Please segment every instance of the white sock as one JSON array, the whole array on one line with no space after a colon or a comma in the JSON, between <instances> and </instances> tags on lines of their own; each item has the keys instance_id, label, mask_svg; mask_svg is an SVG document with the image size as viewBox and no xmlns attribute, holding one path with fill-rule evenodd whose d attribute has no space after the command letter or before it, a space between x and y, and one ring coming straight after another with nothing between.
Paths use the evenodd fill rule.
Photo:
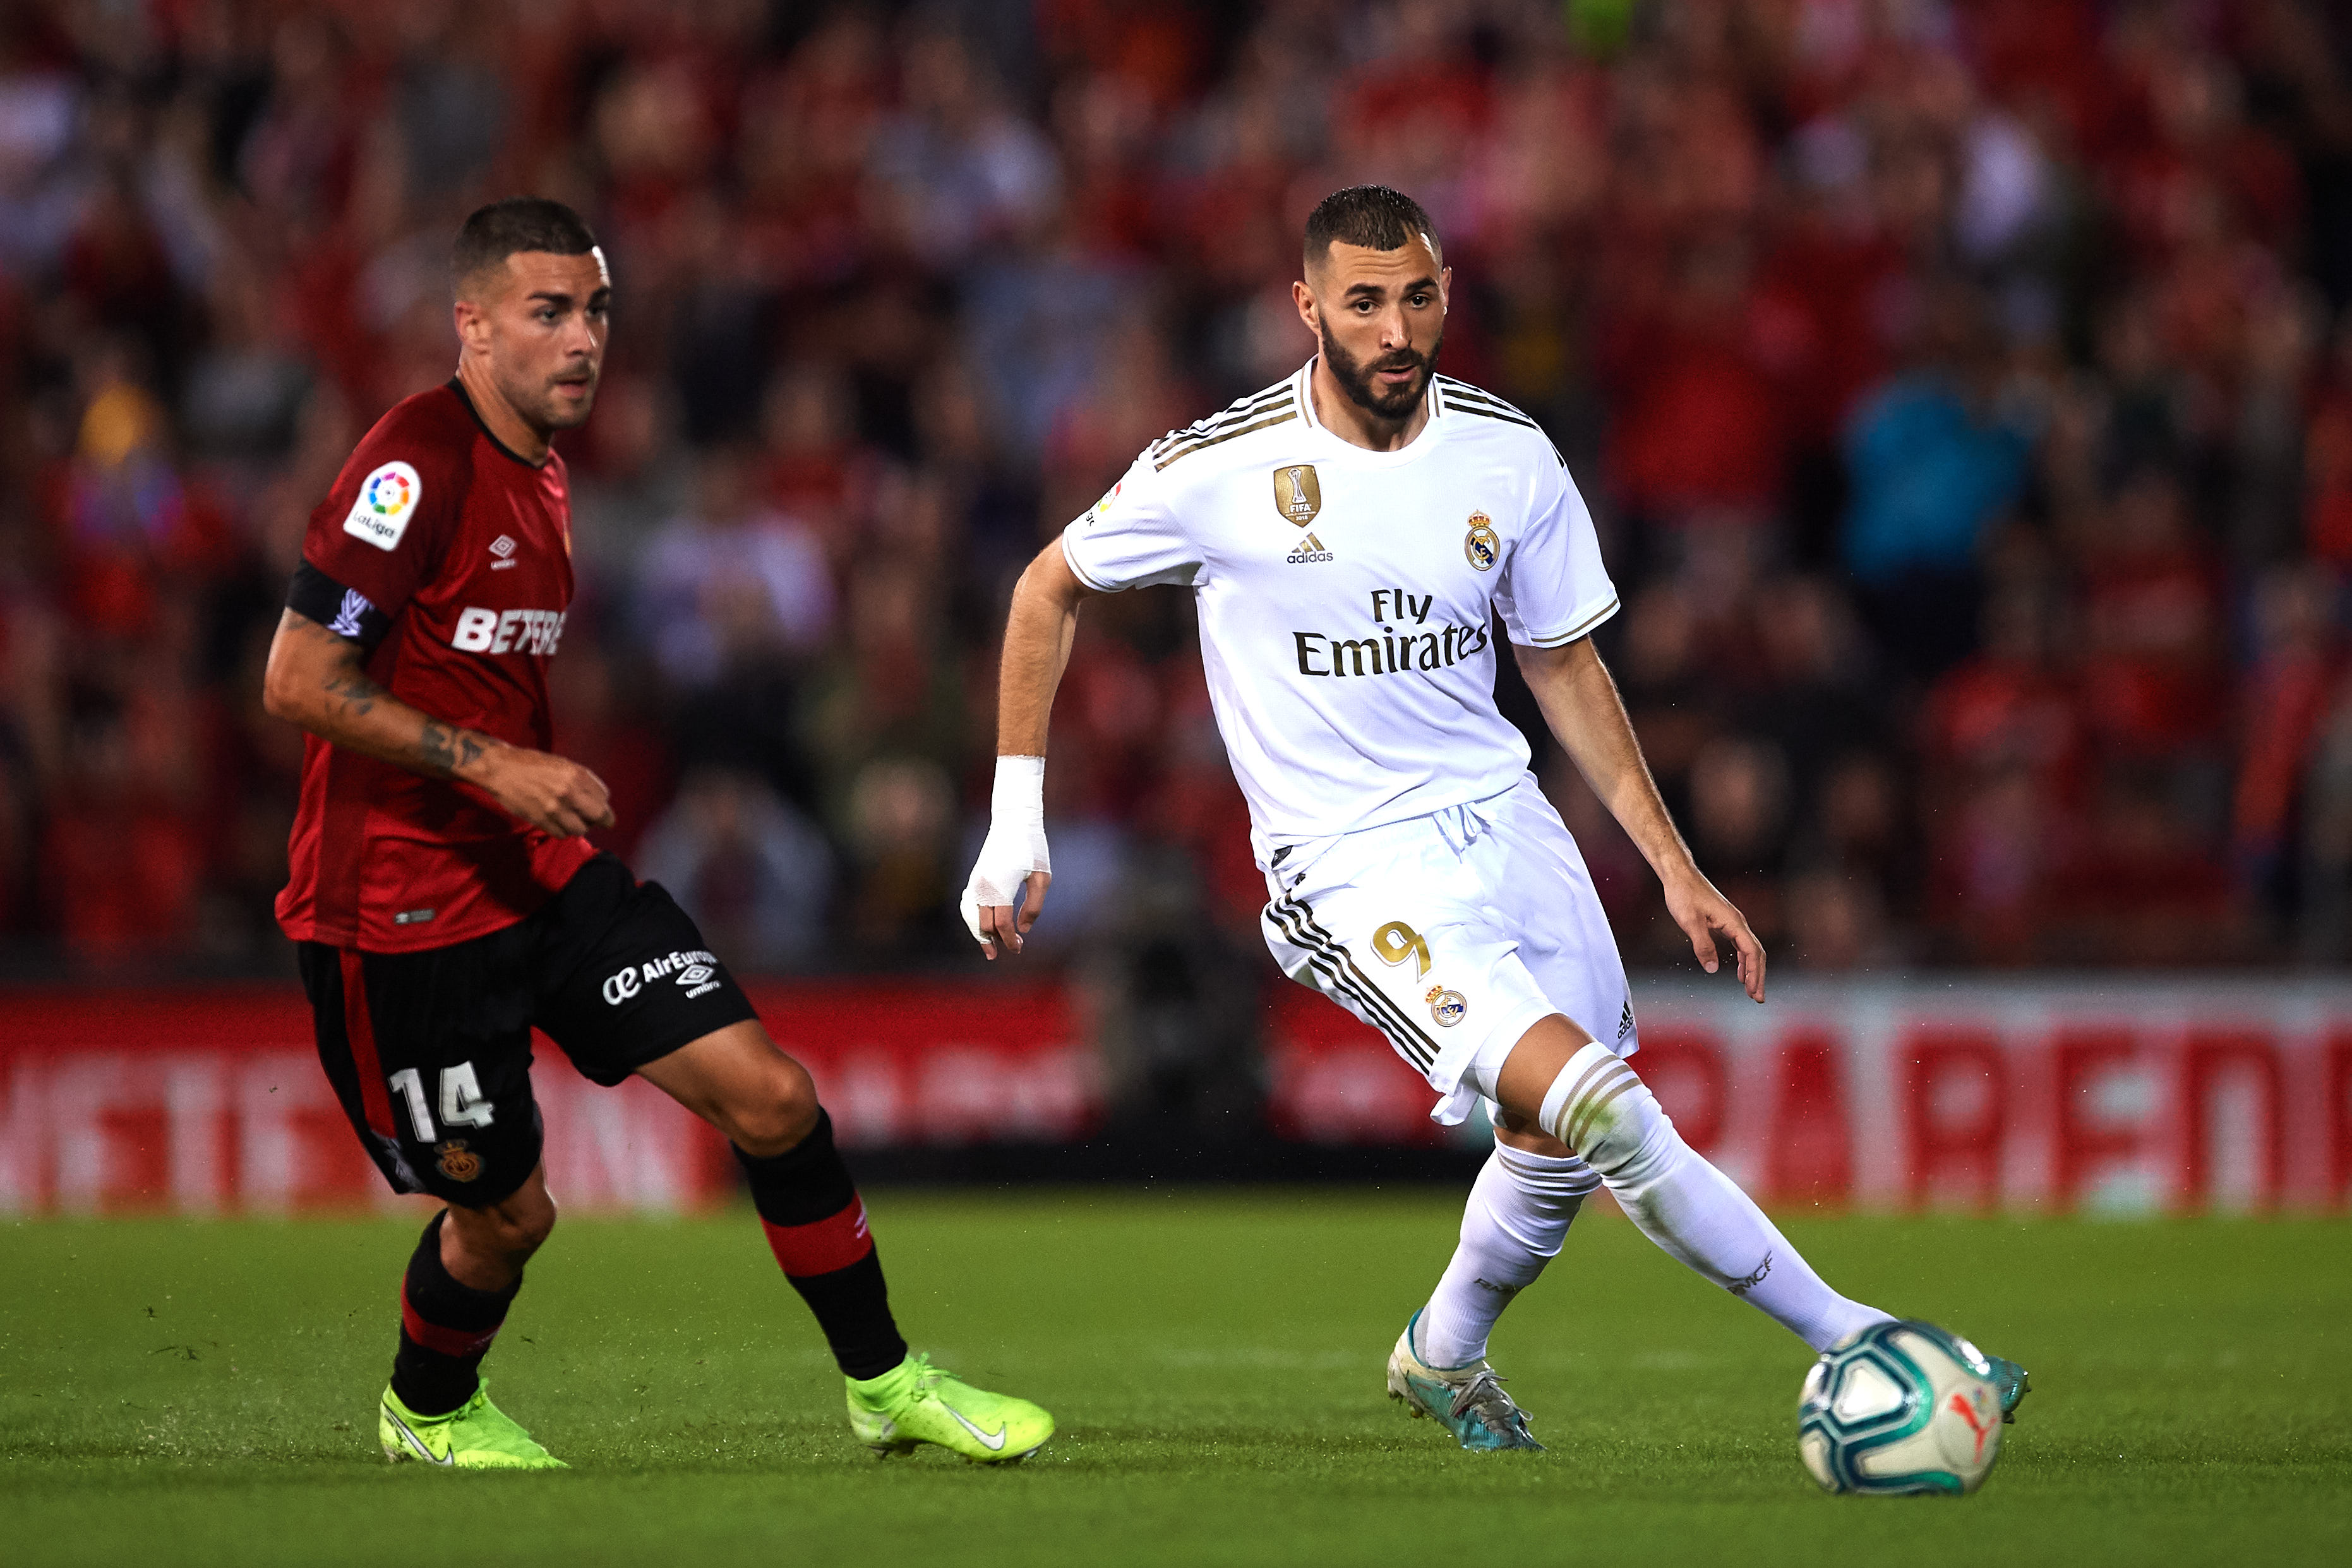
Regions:
<instances>
[{"instance_id":1,"label":"white sock","mask_svg":"<svg viewBox=\"0 0 2352 1568\"><path fill-rule=\"evenodd\" d=\"M1600 1186L1600 1178L1581 1159L1532 1155L1498 1143L1475 1180L1465 1207L1458 1245L1430 1301L1417 1318L1413 1352L1427 1366L1447 1368L1475 1364L1484 1359L1493 1324L1520 1290L1532 1283L1559 1249L1584 1197Z\"/></svg>"},{"instance_id":2,"label":"white sock","mask_svg":"<svg viewBox=\"0 0 2352 1568\"><path fill-rule=\"evenodd\" d=\"M1740 1296L1820 1351L1889 1314L1843 1297L1830 1289L1742 1190L1685 1144L1637 1073L1597 1042L1579 1050L1549 1089L1539 1114L1539 1124L1579 1153L1596 1170L1629 1217L1650 1239L1694 1270Z\"/></svg>"}]
</instances>

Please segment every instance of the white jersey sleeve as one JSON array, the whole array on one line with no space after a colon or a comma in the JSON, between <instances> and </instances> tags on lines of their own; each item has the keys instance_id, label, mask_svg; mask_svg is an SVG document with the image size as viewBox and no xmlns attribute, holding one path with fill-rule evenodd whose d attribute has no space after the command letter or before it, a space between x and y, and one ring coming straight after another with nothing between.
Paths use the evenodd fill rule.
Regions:
<instances>
[{"instance_id":1,"label":"white jersey sleeve","mask_svg":"<svg viewBox=\"0 0 2352 1568\"><path fill-rule=\"evenodd\" d=\"M1066 527L1061 537L1064 554L1073 572L1089 587L1107 592L1151 584L1192 585L1202 566L1202 550L1169 501L1167 487L1147 453L1138 457L1124 477L1094 506Z\"/></svg>"},{"instance_id":2,"label":"white jersey sleeve","mask_svg":"<svg viewBox=\"0 0 2352 1568\"><path fill-rule=\"evenodd\" d=\"M1551 647L1562 645L1590 633L1618 610L1618 595L1604 568L1591 515L1568 472L1554 460L1541 465L1526 533L1507 554L1495 598L1510 640L1516 644Z\"/></svg>"}]
</instances>

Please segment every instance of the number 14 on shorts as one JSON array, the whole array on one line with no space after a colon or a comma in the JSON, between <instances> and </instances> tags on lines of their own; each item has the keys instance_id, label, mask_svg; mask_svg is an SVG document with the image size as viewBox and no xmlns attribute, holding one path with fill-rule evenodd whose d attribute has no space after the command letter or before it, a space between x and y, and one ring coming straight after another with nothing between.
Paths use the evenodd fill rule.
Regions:
<instances>
[{"instance_id":1,"label":"number 14 on shorts","mask_svg":"<svg viewBox=\"0 0 2352 1568\"><path fill-rule=\"evenodd\" d=\"M479 1128L493 1124L493 1106L482 1096L473 1064L467 1061L440 1071L438 1105L441 1126ZM431 1145L438 1137L420 1071L412 1067L389 1075L388 1084L404 1099L418 1142Z\"/></svg>"}]
</instances>

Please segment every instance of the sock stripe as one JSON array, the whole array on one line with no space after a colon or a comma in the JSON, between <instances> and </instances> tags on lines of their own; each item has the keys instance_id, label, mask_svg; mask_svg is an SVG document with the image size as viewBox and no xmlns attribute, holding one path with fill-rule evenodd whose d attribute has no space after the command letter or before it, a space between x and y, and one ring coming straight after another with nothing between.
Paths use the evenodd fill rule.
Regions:
<instances>
[{"instance_id":1,"label":"sock stripe","mask_svg":"<svg viewBox=\"0 0 2352 1568\"><path fill-rule=\"evenodd\" d=\"M808 1224L786 1226L762 1220L762 1228L777 1261L788 1278L797 1279L832 1273L859 1262L875 1250L863 1200L853 1196L851 1203L829 1218Z\"/></svg>"},{"instance_id":2,"label":"sock stripe","mask_svg":"<svg viewBox=\"0 0 2352 1568\"><path fill-rule=\"evenodd\" d=\"M1601 1178L1580 1155L1553 1156L1533 1155L1497 1141L1493 1155L1519 1192L1549 1197L1581 1199L1602 1186Z\"/></svg>"},{"instance_id":3,"label":"sock stripe","mask_svg":"<svg viewBox=\"0 0 2352 1568\"><path fill-rule=\"evenodd\" d=\"M1604 1091L1596 1092L1585 1102L1571 1121L1571 1146L1588 1134L1602 1112L1613 1102L1639 1086L1641 1081L1628 1070L1621 1078L1612 1079Z\"/></svg>"},{"instance_id":4,"label":"sock stripe","mask_svg":"<svg viewBox=\"0 0 2352 1568\"><path fill-rule=\"evenodd\" d=\"M415 1343L442 1355L463 1358L478 1356L487 1351L503 1324L493 1324L486 1330L470 1331L451 1328L427 1321L415 1309L404 1281L401 1294L403 1332Z\"/></svg>"},{"instance_id":5,"label":"sock stripe","mask_svg":"<svg viewBox=\"0 0 2352 1568\"><path fill-rule=\"evenodd\" d=\"M1616 1058L1604 1052L1602 1058L1589 1064L1560 1100L1559 1126L1549 1129L1573 1150L1577 1145L1566 1129L1575 1119L1577 1106L1600 1078L1612 1066L1622 1066Z\"/></svg>"}]
</instances>

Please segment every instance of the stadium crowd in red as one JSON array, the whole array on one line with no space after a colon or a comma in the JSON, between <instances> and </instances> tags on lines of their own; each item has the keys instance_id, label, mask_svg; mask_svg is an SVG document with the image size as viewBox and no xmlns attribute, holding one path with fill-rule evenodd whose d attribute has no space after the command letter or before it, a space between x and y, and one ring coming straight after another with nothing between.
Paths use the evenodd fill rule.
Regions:
<instances>
[{"instance_id":1,"label":"stadium crowd in red","mask_svg":"<svg viewBox=\"0 0 2352 1568\"><path fill-rule=\"evenodd\" d=\"M986 803L995 639L1013 575L1151 438L1293 370L1312 347L1288 303L1303 213L1330 187L1378 179L1429 206L1456 273L1444 365L1543 421L1598 514L1627 610L1602 635L1659 776L1701 856L1781 957L1803 966L2341 961L2352 948L2352 692L2343 640L2352 502L2352 35L2314 0L1566 0L868 5L155 1L13 5L0 20L0 931L21 955L270 967L299 739L261 714L259 668L306 517L358 434L393 402L449 375L448 239L478 200L527 189L575 204L603 236L619 291L610 370L592 425L568 441L583 592L557 666L564 747L609 780L635 867L669 883L730 956L762 968L903 966L961 954L953 904ZM1055 732L1053 938L1083 958L1089 934L1224 927L1248 945L1261 898L1180 596L1158 590L1090 605ZM1638 959L1674 952L1646 875L1553 750L1539 761Z\"/></svg>"}]
</instances>

